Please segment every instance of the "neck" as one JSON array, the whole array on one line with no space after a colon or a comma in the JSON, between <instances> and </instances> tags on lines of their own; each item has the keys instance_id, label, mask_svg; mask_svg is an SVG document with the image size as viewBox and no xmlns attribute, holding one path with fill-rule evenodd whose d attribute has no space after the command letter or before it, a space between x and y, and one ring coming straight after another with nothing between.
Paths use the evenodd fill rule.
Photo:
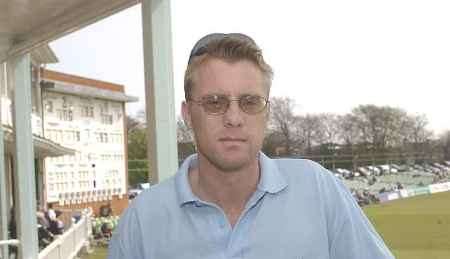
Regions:
<instances>
[{"instance_id":1,"label":"neck","mask_svg":"<svg viewBox=\"0 0 450 259\"><path fill-rule=\"evenodd\" d=\"M201 199L205 201L214 203L219 206L228 214L228 212L235 213L241 212L244 209L245 205L255 191L259 182L260 172L258 159L256 159L247 166L234 171L222 171L213 165L199 153L198 160L198 167L189 171L189 179L193 192Z\"/></svg>"}]
</instances>

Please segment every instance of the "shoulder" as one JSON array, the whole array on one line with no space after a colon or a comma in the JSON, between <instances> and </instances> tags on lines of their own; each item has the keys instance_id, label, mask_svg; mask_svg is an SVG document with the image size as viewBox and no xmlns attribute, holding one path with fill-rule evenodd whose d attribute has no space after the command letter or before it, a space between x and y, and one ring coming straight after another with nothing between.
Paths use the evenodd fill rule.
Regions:
<instances>
[{"instance_id":1,"label":"shoulder","mask_svg":"<svg viewBox=\"0 0 450 259\"><path fill-rule=\"evenodd\" d=\"M319 164L313 161L305 159L274 159L279 171L287 180L290 191L296 195L308 193L308 197L313 196L318 206L322 206L327 215L328 219L332 219L336 217L341 218L345 213L347 207L354 207L356 203L347 188L342 181L336 177L328 170Z\"/></svg>"},{"instance_id":2,"label":"shoulder","mask_svg":"<svg viewBox=\"0 0 450 259\"><path fill-rule=\"evenodd\" d=\"M274 159L274 161L282 175L286 176L289 183L297 184L300 183L306 183L310 184L313 183L317 184L320 189L329 189L330 187L334 187L331 189L341 189L343 186L341 180L337 179L330 171L322 166L316 162L310 160L304 159Z\"/></svg>"},{"instance_id":3,"label":"shoulder","mask_svg":"<svg viewBox=\"0 0 450 259\"><path fill-rule=\"evenodd\" d=\"M134 199L130 203L127 209L123 213L120 218L120 222L127 231L135 232L134 231L138 232L142 231L143 227L151 227L150 225L158 224L165 220L167 215L172 211L177 208L175 189L173 177L172 177L159 184L151 186L150 188L143 191Z\"/></svg>"},{"instance_id":4,"label":"shoulder","mask_svg":"<svg viewBox=\"0 0 450 259\"><path fill-rule=\"evenodd\" d=\"M171 209L177 204L176 199L176 194L174 177L172 177L143 191L130 203L129 209L134 210L134 212L138 218L145 215L144 219L150 217Z\"/></svg>"},{"instance_id":5,"label":"shoulder","mask_svg":"<svg viewBox=\"0 0 450 259\"><path fill-rule=\"evenodd\" d=\"M142 241L143 239L152 240L160 231L161 226L168 220L167 215L176 207L174 179L173 177L161 183L153 186L142 192L131 202L126 210L122 214L110 244L110 258L143 258L145 248ZM153 232L155 235L148 235Z\"/></svg>"}]
</instances>

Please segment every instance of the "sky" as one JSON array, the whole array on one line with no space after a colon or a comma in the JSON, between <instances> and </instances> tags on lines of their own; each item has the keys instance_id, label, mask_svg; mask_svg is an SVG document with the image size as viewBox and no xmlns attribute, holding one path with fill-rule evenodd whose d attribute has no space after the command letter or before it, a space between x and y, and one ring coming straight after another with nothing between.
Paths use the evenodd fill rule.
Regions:
<instances>
[{"instance_id":1,"label":"sky","mask_svg":"<svg viewBox=\"0 0 450 259\"><path fill-rule=\"evenodd\" d=\"M328 112L342 114L361 104L387 105L403 109L412 114L425 114L429 121L429 129L439 133L450 128L450 17L450 1L389 0L367 1L363 0L323 1L317 0L313 1L217 0L172 0L172 38L175 98L177 117L183 97L183 76L191 48L200 37L212 32L239 32L251 35L262 49L266 60L273 68L275 73L271 92L271 96L287 96L296 100L296 114ZM144 109L144 81L142 43L141 8L137 5L55 41L50 44L59 59L59 63L47 67L58 71L123 84L127 94L140 97L140 102L127 105L128 113L133 114Z\"/></svg>"}]
</instances>

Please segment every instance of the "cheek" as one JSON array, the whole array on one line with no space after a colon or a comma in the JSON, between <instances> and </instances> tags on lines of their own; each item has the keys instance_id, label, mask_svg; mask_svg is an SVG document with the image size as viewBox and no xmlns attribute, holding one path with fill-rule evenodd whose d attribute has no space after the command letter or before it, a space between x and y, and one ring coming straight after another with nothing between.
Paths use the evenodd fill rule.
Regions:
<instances>
[{"instance_id":1,"label":"cheek","mask_svg":"<svg viewBox=\"0 0 450 259\"><path fill-rule=\"evenodd\" d=\"M266 129L267 125L266 124L266 120L261 118L261 119L251 122L252 132L254 133L255 139L255 140L259 141L263 141L260 139L263 139L265 136Z\"/></svg>"},{"instance_id":2,"label":"cheek","mask_svg":"<svg viewBox=\"0 0 450 259\"><path fill-rule=\"evenodd\" d=\"M196 117L192 117L192 121L193 127L197 140L207 139L212 138L212 137L215 133L213 132L216 132L218 127L221 125L218 121L214 121L200 116Z\"/></svg>"}]
</instances>

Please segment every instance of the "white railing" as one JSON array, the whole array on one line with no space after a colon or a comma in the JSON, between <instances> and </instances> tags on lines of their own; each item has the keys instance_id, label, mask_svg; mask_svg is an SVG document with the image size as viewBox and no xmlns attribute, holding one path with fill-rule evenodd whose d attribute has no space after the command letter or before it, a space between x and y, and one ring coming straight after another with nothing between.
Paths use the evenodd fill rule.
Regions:
<instances>
[{"instance_id":1,"label":"white railing","mask_svg":"<svg viewBox=\"0 0 450 259\"><path fill-rule=\"evenodd\" d=\"M81 219L60 236L59 236L49 245L39 253L39 259L70 259L75 258L80 250L87 244L92 233L92 227L91 220L92 212L87 212L89 213L84 213Z\"/></svg>"}]
</instances>

